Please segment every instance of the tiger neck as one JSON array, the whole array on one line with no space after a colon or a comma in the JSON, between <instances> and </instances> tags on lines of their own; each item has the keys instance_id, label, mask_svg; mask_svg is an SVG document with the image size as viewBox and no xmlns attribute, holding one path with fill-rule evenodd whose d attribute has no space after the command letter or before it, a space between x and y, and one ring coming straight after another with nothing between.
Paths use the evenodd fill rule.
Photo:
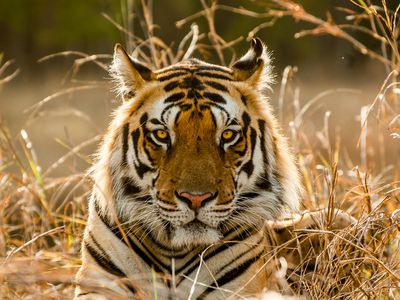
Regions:
<instances>
[{"instance_id":1,"label":"tiger neck","mask_svg":"<svg viewBox=\"0 0 400 300\"><path fill-rule=\"evenodd\" d=\"M152 233L147 231L147 229L137 224L133 228L128 229L132 238L136 240L146 252L152 253L154 257L157 257L158 263L165 274L171 272L168 268L164 268L162 265L174 266L173 272L178 275L191 273L188 271L198 266L199 260L198 262L199 257L207 258L216 255L229 248L240 247L244 246L251 248L253 243L248 244L248 242L257 240L258 245L264 243L264 235L261 229L256 227L239 226L228 229L224 232L224 238L214 244L195 246L185 246L180 248L172 247L169 242L165 243L156 238Z\"/></svg>"},{"instance_id":2,"label":"tiger neck","mask_svg":"<svg viewBox=\"0 0 400 300\"><path fill-rule=\"evenodd\" d=\"M250 226L242 225L238 225L234 227L224 228L223 232L223 238L219 241L213 244L197 245L177 247L172 246L169 238L168 237L168 232L162 232L156 233L151 231L151 229L142 224L135 224L125 230L129 231L136 239L146 247L152 250L153 253L157 253L168 258L181 258L190 253L200 253L204 251L213 251L214 248L217 248L224 244L228 244L237 243L245 240L251 236L258 234L262 234L262 228L261 226L263 222L260 222L260 226L254 226L254 223Z\"/></svg>"}]
</instances>

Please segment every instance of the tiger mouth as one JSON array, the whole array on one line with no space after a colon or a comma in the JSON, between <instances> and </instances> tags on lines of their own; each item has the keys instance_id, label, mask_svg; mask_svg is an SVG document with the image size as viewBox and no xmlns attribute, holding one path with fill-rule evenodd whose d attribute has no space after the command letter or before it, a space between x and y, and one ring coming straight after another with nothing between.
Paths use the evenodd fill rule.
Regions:
<instances>
[{"instance_id":1,"label":"tiger mouth","mask_svg":"<svg viewBox=\"0 0 400 300\"><path fill-rule=\"evenodd\" d=\"M212 228L212 227L205 223L201 221L196 218L196 219L193 220L183 225L182 227L188 228L197 227L208 228Z\"/></svg>"},{"instance_id":2,"label":"tiger mouth","mask_svg":"<svg viewBox=\"0 0 400 300\"><path fill-rule=\"evenodd\" d=\"M219 241L220 241L223 236L221 231L206 224L196 219L184 225L179 226L175 227L172 233L171 238L171 243L178 248L184 246L190 247L202 245L210 245Z\"/></svg>"},{"instance_id":3,"label":"tiger mouth","mask_svg":"<svg viewBox=\"0 0 400 300\"><path fill-rule=\"evenodd\" d=\"M196 217L194 219L186 223L178 225L176 225L170 224L175 228L180 228L190 230L195 230L196 228L200 230L201 229L217 229L218 226L215 227L200 220Z\"/></svg>"},{"instance_id":4,"label":"tiger mouth","mask_svg":"<svg viewBox=\"0 0 400 300\"><path fill-rule=\"evenodd\" d=\"M195 236L201 234L210 230L215 231L213 230L218 230L196 219L180 227L188 233Z\"/></svg>"}]
</instances>

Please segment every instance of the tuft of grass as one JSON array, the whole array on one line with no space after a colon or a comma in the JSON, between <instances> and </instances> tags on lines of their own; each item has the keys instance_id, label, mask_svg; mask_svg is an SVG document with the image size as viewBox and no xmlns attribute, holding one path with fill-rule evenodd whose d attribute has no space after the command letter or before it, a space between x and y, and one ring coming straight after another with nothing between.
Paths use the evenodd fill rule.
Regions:
<instances>
[{"instance_id":1,"label":"tuft of grass","mask_svg":"<svg viewBox=\"0 0 400 300\"><path fill-rule=\"evenodd\" d=\"M0 52L0 91L2 86L3 85L9 82L15 78L18 74L19 73L19 69L16 69L10 73L8 72L7 71L14 62L13 60L9 60L3 63L4 55L4 54Z\"/></svg>"},{"instance_id":2,"label":"tuft of grass","mask_svg":"<svg viewBox=\"0 0 400 300\"><path fill-rule=\"evenodd\" d=\"M208 33L201 33L197 25L193 24L186 36L173 47L156 35L150 0L142 0L140 15L145 25L142 33L133 31L133 1L127 0L122 5L124 19L121 24L106 14L102 15L126 37L126 47L137 58L154 68L160 68L189 57L195 53L205 56L215 54L223 65L236 57L233 47L239 42L256 34L266 27L273 26L279 18L287 17L312 25L312 29L298 32L295 37L300 38L307 35L330 35L350 43L362 54L381 63L388 74L376 96L368 105L360 108L359 118L358 144L342 146L342 134L331 123L329 110L320 115L324 127L314 131L305 130L309 115L321 99L328 94L354 93L354 91L337 89L322 92L301 106L299 89L295 84L296 68L288 66L283 73L278 97L277 114L287 133L295 150L305 189L303 208L309 210L325 208L328 212L318 228L311 230L301 230L297 233L316 242L315 253L307 253L297 268L291 271L281 268L284 276L296 279L286 283L283 292L299 296L304 295L311 299L400 299L400 255L399 251L400 209L400 161L393 153L398 153L400 134L400 83L398 78L400 69L400 56L398 46L400 5L390 11L385 1L352 1L353 9L337 8L344 14L346 23L337 24L328 12L326 20L307 12L301 4L291 0L249 1L258 5L263 12L201 0L202 10L175 23L178 28L199 18L205 18L208 28ZM84 171L77 170L70 162L71 157L91 163L91 158L81 153L82 149L100 140L100 134L77 146L61 141L67 152L46 170L42 169L37 157L34 144L26 130L22 130L20 135L12 137L4 123L0 123L0 293L4 299L70 299L73 294L74 275L80 263L80 244L86 218L87 200L91 184ZM49 103L58 100L61 106L63 96L107 85L104 80L83 81L79 79L80 69L89 62L105 72L111 55L67 51L46 56L40 62L59 56L72 56L77 57L65 79L70 86L47 97L27 111L29 123L44 115L54 113L47 109ZM219 10L259 19L261 23L245 36L241 35L231 41L226 41L218 33L215 22L215 14ZM356 223L341 229L332 228L335 208L340 208L356 218ZM18 70L6 73L13 61L3 63L0 55L0 88L18 74ZM360 32L378 41L381 45L379 50L368 48L362 41L355 38L352 32ZM54 169L61 167L71 170L70 176L52 177ZM88 119L82 112L73 109L72 114ZM311 260L315 265L312 272L306 271ZM354 153L359 153L358 157L351 157L348 153L349 148ZM274 249L278 259L283 248ZM294 244L294 248L301 252L301 245ZM297 240L287 240L286 246Z\"/></svg>"}]
</instances>

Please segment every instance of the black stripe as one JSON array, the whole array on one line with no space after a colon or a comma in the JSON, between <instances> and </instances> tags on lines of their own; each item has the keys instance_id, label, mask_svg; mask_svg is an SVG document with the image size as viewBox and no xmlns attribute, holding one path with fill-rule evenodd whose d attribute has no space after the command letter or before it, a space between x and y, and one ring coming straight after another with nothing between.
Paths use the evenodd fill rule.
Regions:
<instances>
[{"instance_id":1,"label":"black stripe","mask_svg":"<svg viewBox=\"0 0 400 300\"><path fill-rule=\"evenodd\" d=\"M153 244L158 248L165 252L168 252L169 254L165 256L172 258L177 259L185 258L184 257L191 253L191 251L188 247L187 251L179 255L175 255L176 251L174 248L168 248L166 245L162 244L154 238L152 234L150 232L147 237L151 242Z\"/></svg>"},{"instance_id":2,"label":"black stripe","mask_svg":"<svg viewBox=\"0 0 400 300\"><path fill-rule=\"evenodd\" d=\"M128 195L140 193L141 192L141 188L130 178L125 176L121 178L121 182L124 193L124 194Z\"/></svg>"},{"instance_id":3,"label":"black stripe","mask_svg":"<svg viewBox=\"0 0 400 300\"><path fill-rule=\"evenodd\" d=\"M252 154L251 152L252 159L253 157L255 148L257 141L257 134L255 129L253 128L251 128L250 140L251 144L251 148Z\"/></svg>"},{"instance_id":4,"label":"black stripe","mask_svg":"<svg viewBox=\"0 0 400 300\"><path fill-rule=\"evenodd\" d=\"M217 71L229 74L230 76L232 73L232 71L230 69L224 68L220 66L214 65L200 65L196 67L198 68L196 69L200 70L204 70Z\"/></svg>"},{"instance_id":5,"label":"black stripe","mask_svg":"<svg viewBox=\"0 0 400 300\"><path fill-rule=\"evenodd\" d=\"M141 128L143 137L144 137L143 144L143 148L148 160L152 166L153 164L154 166L154 161L147 147L147 143L149 139L149 135L150 131L149 130L145 125L148 119L148 116L146 112L141 118L140 121L141 125L142 124Z\"/></svg>"},{"instance_id":6,"label":"black stripe","mask_svg":"<svg viewBox=\"0 0 400 300\"><path fill-rule=\"evenodd\" d=\"M240 135L236 142L230 145L232 148L236 146L244 140L244 138L241 134L241 137ZM242 151L234 150L234 152L242 156L244 155L246 151L246 146L245 149Z\"/></svg>"},{"instance_id":7,"label":"black stripe","mask_svg":"<svg viewBox=\"0 0 400 300\"><path fill-rule=\"evenodd\" d=\"M112 228L110 221L107 216L103 215L101 212L100 207L97 200L94 201L95 210L97 214L103 223L111 230Z\"/></svg>"},{"instance_id":8,"label":"black stripe","mask_svg":"<svg viewBox=\"0 0 400 300\"><path fill-rule=\"evenodd\" d=\"M235 149L235 148L238 144L242 143L245 138L246 133L247 135L247 126L246 129L242 129L242 134L240 134L238 139L231 145L232 148L235 153L241 156L243 156L246 154L248 147L248 146L245 140L245 142L244 147L244 149L240 150ZM228 120L227 124L229 121L229 125L234 124L240 125L239 124L238 119L234 118L230 120ZM235 166L239 166L241 164L239 164Z\"/></svg>"},{"instance_id":9,"label":"black stripe","mask_svg":"<svg viewBox=\"0 0 400 300\"><path fill-rule=\"evenodd\" d=\"M187 67L185 66L169 66L171 67L167 67L161 71L163 72L159 74L162 75L163 73L167 73L175 71L179 71L192 72L193 70L194 69L188 66Z\"/></svg>"},{"instance_id":10,"label":"black stripe","mask_svg":"<svg viewBox=\"0 0 400 300\"><path fill-rule=\"evenodd\" d=\"M260 194L255 192L247 192L249 193L245 193L238 195L241 197L243 197L247 199L252 199L257 197L261 195Z\"/></svg>"},{"instance_id":11,"label":"black stripe","mask_svg":"<svg viewBox=\"0 0 400 300\"><path fill-rule=\"evenodd\" d=\"M127 159L128 143L129 127L129 123L126 123L123 128L122 143L122 160L121 162L122 166L128 165L127 164Z\"/></svg>"},{"instance_id":12,"label":"black stripe","mask_svg":"<svg viewBox=\"0 0 400 300\"><path fill-rule=\"evenodd\" d=\"M240 170L239 173L243 171L247 174L249 178L252 174L254 170L254 166L253 159L254 151L256 143L256 139L257 135L255 129L253 128L251 128L250 138L251 148L251 156L248 162L246 162Z\"/></svg>"},{"instance_id":13,"label":"black stripe","mask_svg":"<svg viewBox=\"0 0 400 300\"><path fill-rule=\"evenodd\" d=\"M280 227L282 228L273 227L273 229L274 233L280 235L284 233L282 232L288 231L287 227Z\"/></svg>"},{"instance_id":14,"label":"black stripe","mask_svg":"<svg viewBox=\"0 0 400 300\"><path fill-rule=\"evenodd\" d=\"M180 100L185 97L185 93L181 92L177 93L176 93L169 96L164 100L164 103L176 102Z\"/></svg>"},{"instance_id":15,"label":"black stripe","mask_svg":"<svg viewBox=\"0 0 400 300\"><path fill-rule=\"evenodd\" d=\"M273 177L275 180L276 184L277 185L273 186L274 192L280 204L284 205L283 197L282 192L283 194L282 180L282 176L276 168L274 168L274 170L272 172ZM275 137L272 137L273 141L272 144L273 148L273 152L276 160L279 157L277 145Z\"/></svg>"},{"instance_id":16,"label":"black stripe","mask_svg":"<svg viewBox=\"0 0 400 300\"><path fill-rule=\"evenodd\" d=\"M266 157L267 161L266 161L268 165L268 161L265 145L265 121L260 119L258 121L259 129L261 133L261 147L264 157Z\"/></svg>"},{"instance_id":17,"label":"black stripe","mask_svg":"<svg viewBox=\"0 0 400 300\"><path fill-rule=\"evenodd\" d=\"M128 92L124 95L127 99L129 99L134 98L136 94L134 91L130 91ZM138 110L140 107L139 105Z\"/></svg>"},{"instance_id":18,"label":"black stripe","mask_svg":"<svg viewBox=\"0 0 400 300\"><path fill-rule=\"evenodd\" d=\"M176 104L170 104L166 106L163 110L161 114L161 117L160 117L162 121L162 122L166 123L164 117L164 116L168 111L171 108L176 106Z\"/></svg>"},{"instance_id":19,"label":"black stripe","mask_svg":"<svg viewBox=\"0 0 400 300\"><path fill-rule=\"evenodd\" d=\"M131 133L134 149L135 155L138 162L138 165L134 164L135 169L139 177L142 179L145 173L148 172L154 171L154 169L140 161L139 157L138 148L138 144L140 135L140 131L141 130L137 129ZM142 116L141 121L145 121L143 123L147 120L147 115L143 115L145 116Z\"/></svg>"},{"instance_id":20,"label":"black stripe","mask_svg":"<svg viewBox=\"0 0 400 300\"><path fill-rule=\"evenodd\" d=\"M159 142L157 138L153 138L151 137L145 142L148 142L155 147L158 148L162 147L165 144L163 143ZM151 160L152 164L154 160L151 158L149 150L146 147L145 150L147 156L150 162ZM169 145L169 142L168 143Z\"/></svg>"},{"instance_id":21,"label":"black stripe","mask_svg":"<svg viewBox=\"0 0 400 300\"><path fill-rule=\"evenodd\" d=\"M247 138L249 125L251 120L249 115L246 111L244 112L243 112L242 116L243 130L242 128L243 136ZM244 156L244 155L247 151L248 147L248 143L246 141L245 148L244 150L243 150L241 155ZM240 171L239 172L240 174Z\"/></svg>"},{"instance_id":22,"label":"black stripe","mask_svg":"<svg viewBox=\"0 0 400 300\"><path fill-rule=\"evenodd\" d=\"M215 89L220 90L218 91L228 92L228 89L223 85L219 83L212 81L205 81L205 84L209 86L214 88Z\"/></svg>"},{"instance_id":23,"label":"black stripe","mask_svg":"<svg viewBox=\"0 0 400 300\"><path fill-rule=\"evenodd\" d=\"M262 251L255 256L235 268L231 270L226 273L220 278L210 286L201 294L196 298L199 299L203 299L210 293L219 287L221 287L226 284L243 274L244 272L250 268L252 264L256 262L264 253L263 249ZM242 255L245 255L259 245L255 245L255 246L251 248ZM235 261L233 259L230 263L225 266L225 267Z\"/></svg>"},{"instance_id":24,"label":"black stripe","mask_svg":"<svg viewBox=\"0 0 400 300\"><path fill-rule=\"evenodd\" d=\"M154 169L147 165L141 162L139 162L139 165L137 165L135 164L134 166L137 173L140 178L143 179L145 173L149 172L153 172L154 170Z\"/></svg>"},{"instance_id":25,"label":"black stripe","mask_svg":"<svg viewBox=\"0 0 400 300\"><path fill-rule=\"evenodd\" d=\"M185 72L177 72L164 76L158 77L158 81L162 82L163 81L164 81L177 77L184 75L186 75L189 73Z\"/></svg>"},{"instance_id":26,"label":"black stripe","mask_svg":"<svg viewBox=\"0 0 400 300\"><path fill-rule=\"evenodd\" d=\"M247 112L243 112L242 116L242 120L243 124L244 132L247 132L247 129L250 123L251 119L248 113Z\"/></svg>"},{"instance_id":27,"label":"black stripe","mask_svg":"<svg viewBox=\"0 0 400 300\"><path fill-rule=\"evenodd\" d=\"M84 245L87 250L92 257L98 264L101 267L109 273L110 273L119 277L126 277L126 275L113 263L108 255L101 247L95 239L91 233L89 233L91 239L98 249L99 249L101 253L98 253L95 248L94 248L86 241L84 241Z\"/></svg>"},{"instance_id":28,"label":"black stripe","mask_svg":"<svg viewBox=\"0 0 400 300\"><path fill-rule=\"evenodd\" d=\"M131 247L137 255L143 259L147 265L151 268L153 267L156 272L162 272L162 269L151 260L147 254L140 249L128 235L126 235L126 236L128 240L128 245L126 242L122 233L121 232L122 229L118 228L120 227L111 226L108 219L101 215L99 209L100 209L98 205L97 206L95 202L96 211L102 221L113 233L118 239L129 247Z\"/></svg>"},{"instance_id":29,"label":"black stripe","mask_svg":"<svg viewBox=\"0 0 400 300\"><path fill-rule=\"evenodd\" d=\"M256 186L261 189L264 190L270 190L271 188L271 182L269 176L269 162L267 154L266 146L265 131L265 121L260 119L258 122L259 127L261 134L260 142L261 144L261 149L263 157L263 174L257 179Z\"/></svg>"},{"instance_id":30,"label":"black stripe","mask_svg":"<svg viewBox=\"0 0 400 300\"><path fill-rule=\"evenodd\" d=\"M124 283L124 285L128 288L130 292L134 295L136 294L136 289L129 283Z\"/></svg>"},{"instance_id":31,"label":"black stripe","mask_svg":"<svg viewBox=\"0 0 400 300\"><path fill-rule=\"evenodd\" d=\"M254 226L252 227L246 228L244 225L240 224L235 224L237 225L232 226L224 231L223 230L224 240L234 241L238 241L238 240L242 241L251 235L256 232L256 228ZM237 208L232 212L232 216L236 216L240 214L240 210L238 214L238 210ZM238 233L235 236L231 237L229 236L234 233ZM247 235L243 235L244 232ZM221 231L224 229L220 229Z\"/></svg>"},{"instance_id":32,"label":"black stripe","mask_svg":"<svg viewBox=\"0 0 400 300\"><path fill-rule=\"evenodd\" d=\"M203 256L203 260L205 261L213 257L233 246L235 244L229 242L239 242L244 240L255 233L255 231L256 231L254 227L250 227L244 229L225 243L221 243L219 247L212 249L208 250L207 254ZM186 265L181 267L180 269L176 270L176 274L178 274L183 271L186 267L190 266L192 263L200 258L198 255L194 255L186 264ZM195 264L185 271L184 275L188 276L189 275L198 267L198 264ZM182 283L185 278L183 275L177 282L175 286L179 286L181 282ZM236 227L235 230L237 229Z\"/></svg>"},{"instance_id":33,"label":"black stripe","mask_svg":"<svg viewBox=\"0 0 400 300\"><path fill-rule=\"evenodd\" d=\"M164 89L167 93L168 92L174 89L180 85L180 82L178 81L173 81L171 82L166 85L165 85Z\"/></svg>"},{"instance_id":34,"label":"black stripe","mask_svg":"<svg viewBox=\"0 0 400 300\"><path fill-rule=\"evenodd\" d=\"M94 238L92 234L90 232L90 236L92 240L98 248L98 249L102 251L102 255L104 255L99 259L108 257L108 266L112 267L111 268L111 271L107 270L103 265L99 265L101 266L110 273L115 272L119 273L118 274L116 274L117 276L124 277L125 275L119 268L115 266L109 258L109 257ZM104 224L106 226L113 232L112 228L107 217L100 213L100 208L96 200L94 203L96 212L99 217ZM94 255L96 254L98 255L97 251L92 247L91 247L85 240L84 245L87 249L92 257L99 263L99 262ZM131 286L132 285L128 283L124 283L124 284L134 295L136 292L135 288ZM92 293L96 293L94 292L88 292L87 294ZM82 295L83 295L87 293L82 293Z\"/></svg>"},{"instance_id":35,"label":"black stripe","mask_svg":"<svg viewBox=\"0 0 400 300\"><path fill-rule=\"evenodd\" d=\"M216 107L225 113L227 117L229 117L229 113L228 112L225 108L214 102L206 102L206 104L212 106Z\"/></svg>"},{"instance_id":36,"label":"black stripe","mask_svg":"<svg viewBox=\"0 0 400 300\"><path fill-rule=\"evenodd\" d=\"M154 269L157 273L163 273L167 272L171 274L171 272L170 267L165 265L160 261L142 244L141 245L144 249L145 251L142 250L129 235L127 235L128 243L129 241L129 246L133 249L135 253L139 255L139 256L149 267ZM122 236L122 235L118 229L119 236L120 234L120 238L125 244L125 241ZM116 232L115 234L118 236Z\"/></svg>"},{"instance_id":37,"label":"black stripe","mask_svg":"<svg viewBox=\"0 0 400 300\"><path fill-rule=\"evenodd\" d=\"M236 117L232 117L234 118L231 118L226 121L226 125L228 126L233 125L240 125L240 122L239 121Z\"/></svg>"},{"instance_id":38,"label":"black stripe","mask_svg":"<svg viewBox=\"0 0 400 300\"><path fill-rule=\"evenodd\" d=\"M142 258L151 269L153 267L155 271L160 273L164 271L161 268L161 267L170 272L170 268L166 266L155 257L154 257L150 251L142 245L149 254L148 256L144 251L139 248L129 235L126 235L128 241L128 245L126 242L123 235L122 235L120 227L111 226L108 219L100 213L100 208L95 201L95 208L97 213L101 220L113 233L118 239L129 247L130 246L138 256Z\"/></svg>"},{"instance_id":39,"label":"black stripe","mask_svg":"<svg viewBox=\"0 0 400 300\"><path fill-rule=\"evenodd\" d=\"M163 207L162 206L162 211L165 212L175 212L180 210L177 209L170 209ZM166 202L161 199L159 199L159 201L164 203L169 204L169 202Z\"/></svg>"},{"instance_id":40,"label":"black stripe","mask_svg":"<svg viewBox=\"0 0 400 300\"><path fill-rule=\"evenodd\" d=\"M153 157L151 155L150 151L147 146L149 145L147 143L149 142L157 147L159 147L161 146L155 143L154 142L152 138L149 138L144 141L143 149L145 153L148 160L153 167L155 163Z\"/></svg>"},{"instance_id":41,"label":"black stripe","mask_svg":"<svg viewBox=\"0 0 400 300\"><path fill-rule=\"evenodd\" d=\"M164 125L157 119L154 118L150 119L150 122L155 125Z\"/></svg>"},{"instance_id":42,"label":"black stripe","mask_svg":"<svg viewBox=\"0 0 400 300\"><path fill-rule=\"evenodd\" d=\"M182 111L186 111L192 108L194 106L191 104L184 104L180 105L180 107Z\"/></svg>"},{"instance_id":43,"label":"black stripe","mask_svg":"<svg viewBox=\"0 0 400 300\"><path fill-rule=\"evenodd\" d=\"M226 104L226 100L220 95L215 93L205 92L203 94L204 97L209 99L217 103L219 103Z\"/></svg>"},{"instance_id":44,"label":"black stripe","mask_svg":"<svg viewBox=\"0 0 400 300\"><path fill-rule=\"evenodd\" d=\"M77 297L84 296L90 294L96 294L98 293L94 291L90 291L90 292L79 293L77 296Z\"/></svg>"},{"instance_id":45,"label":"black stripe","mask_svg":"<svg viewBox=\"0 0 400 300\"><path fill-rule=\"evenodd\" d=\"M241 95L241 100L244 105L247 106L247 97L246 97L243 95Z\"/></svg>"},{"instance_id":46,"label":"black stripe","mask_svg":"<svg viewBox=\"0 0 400 300\"><path fill-rule=\"evenodd\" d=\"M181 88L188 89L202 90L205 88L203 82L198 79L198 78L191 76L189 77L185 77L182 81L180 85Z\"/></svg>"},{"instance_id":47,"label":"black stripe","mask_svg":"<svg viewBox=\"0 0 400 300\"><path fill-rule=\"evenodd\" d=\"M216 73L209 72L205 71L199 71L201 72L196 72L196 75L208 77L212 78L221 79L229 81L233 80L229 77L228 76Z\"/></svg>"},{"instance_id":48,"label":"black stripe","mask_svg":"<svg viewBox=\"0 0 400 300\"><path fill-rule=\"evenodd\" d=\"M140 126L142 126L147 122L148 118L148 114L146 113L144 113L140 118Z\"/></svg>"},{"instance_id":49,"label":"black stripe","mask_svg":"<svg viewBox=\"0 0 400 300\"><path fill-rule=\"evenodd\" d=\"M191 89L189 90L188 90L187 94L187 98L191 99L195 99L195 103L197 100L197 99L201 99L202 97L200 93L197 90Z\"/></svg>"},{"instance_id":50,"label":"black stripe","mask_svg":"<svg viewBox=\"0 0 400 300\"><path fill-rule=\"evenodd\" d=\"M177 124L180 116L181 115L181 111L178 111L175 117L174 124ZM171 147L167 148L170 149L170 148Z\"/></svg>"},{"instance_id":51,"label":"black stripe","mask_svg":"<svg viewBox=\"0 0 400 300\"><path fill-rule=\"evenodd\" d=\"M203 111L210 108L209 105L205 104L200 104L199 107L200 111Z\"/></svg>"}]
</instances>

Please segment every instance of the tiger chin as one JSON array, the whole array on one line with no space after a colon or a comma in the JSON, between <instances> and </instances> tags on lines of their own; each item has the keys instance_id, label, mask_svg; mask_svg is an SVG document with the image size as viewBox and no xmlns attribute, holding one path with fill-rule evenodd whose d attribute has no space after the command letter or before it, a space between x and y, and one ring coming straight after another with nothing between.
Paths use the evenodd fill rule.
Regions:
<instances>
[{"instance_id":1,"label":"tiger chin","mask_svg":"<svg viewBox=\"0 0 400 300\"><path fill-rule=\"evenodd\" d=\"M249 51L229 68L204 62L197 59L189 59L160 70L152 70L127 54L120 45L116 45L110 72L117 86L116 92L125 100L117 110L106 134L91 172L94 183L89 205L89 215L82 246L82 265L76 277L77 287L75 297L79 299L110 299L115 297L145 299L157 298L166 299L224 299L228 297L257 295L267 286L268 276L264 270L266 242L262 228L266 220L275 220L285 211L296 211L299 204L300 183L294 159L280 130L265 93L270 87L272 80L270 59L261 40L254 38Z\"/></svg>"}]
</instances>

